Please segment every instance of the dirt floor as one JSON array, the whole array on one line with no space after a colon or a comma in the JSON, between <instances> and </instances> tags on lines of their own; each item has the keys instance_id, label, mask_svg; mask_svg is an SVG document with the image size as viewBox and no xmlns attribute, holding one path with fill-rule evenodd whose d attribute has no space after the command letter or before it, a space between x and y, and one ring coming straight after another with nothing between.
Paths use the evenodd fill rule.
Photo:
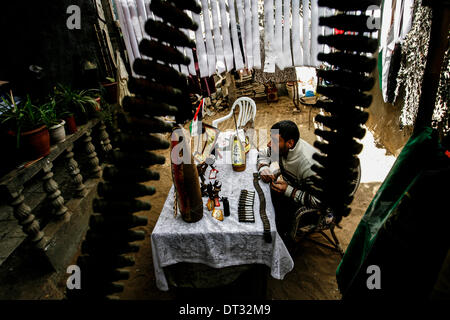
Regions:
<instances>
[{"instance_id":1,"label":"dirt floor","mask_svg":"<svg viewBox=\"0 0 450 320\"><path fill-rule=\"evenodd\" d=\"M340 260L340 254L306 240L299 244L291 254L295 264L294 269L286 275L285 280L277 280L268 276L267 298L279 300L328 299L340 299L340 294L337 287L335 272ZM121 299L135 299L166 300L175 298L173 291L163 292L157 289L154 274L150 240L151 233L156 223L172 183L170 169L169 150L158 151L166 157L166 163L152 168L160 172L161 180L148 183L157 187L156 194L148 198L153 208L145 214L149 220L148 226L138 228L145 231L147 235L146 240L140 243L141 247L139 252L135 254L136 264L131 269L131 275L129 281L124 281L125 291L119 295ZM315 141L313 121L315 112L310 113L310 108L304 108L300 111L294 111L294 103L286 96L282 96L278 103L266 103L265 101L257 103L257 115L255 121L255 129L269 129L276 122L280 120L291 119L299 125L301 137L310 143ZM352 213L341 222L342 229L336 229L336 233L344 250L345 250L361 218L380 185L380 181L379 182L361 183L352 205ZM204 121L208 123L229 113L228 109L206 117ZM233 128L234 123L228 120L218 128L222 130ZM321 236L319 235L312 238L322 242Z\"/></svg>"},{"instance_id":2,"label":"dirt floor","mask_svg":"<svg viewBox=\"0 0 450 320\"><path fill-rule=\"evenodd\" d=\"M336 281L335 273L340 260L340 254L306 240L299 243L291 253L295 265L293 270L287 274L283 280L277 280L268 275L266 299L281 300L306 300L310 299L331 300L341 298ZM156 194L142 199L151 202L152 207L150 211L136 214L148 216L148 226L136 228L146 232L146 240L140 242L140 251L134 255L136 264L129 269L131 274L130 279L122 282L126 289L118 296L124 300L170 300L175 298L174 289L162 293L156 286L151 250L150 237L172 184L169 155L169 150L161 150L156 152L166 156L166 163L152 168L160 173L161 180L148 182L157 188ZM393 160L386 157L383 149L376 148L372 136L369 132L363 142L365 147L360 155L362 170L362 181L353 201L351 214L341 222L342 229L336 229L336 233L345 251L359 222L384 178ZM29 269L32 260L24 263L20 257L24 256L28 249L24 248L24 252L15 254L19 262L11 262L12 267L4 274L10 285L0 286L0 299L63 299L67 274L51 273L47 275ZM302 138L311 143L315 142L313 119L316 112L304 107L300 111L294 111L293 102L286 96L282 96L278 103L257 102L257 113L255 121L255 129L269 130L272 125L279 120L290 119L298 124ZM229 109L209 115L203 120L207 123L229 113ZM234 128L234 121L230 119L218 126L222 130ZM323 241L320 235L312 237L316 240ZM378 172L384 166L384 172ZM77 256L72 260L75 264ZM16 269L15 265L23 267Z\"/></svg>"}]
</instances>

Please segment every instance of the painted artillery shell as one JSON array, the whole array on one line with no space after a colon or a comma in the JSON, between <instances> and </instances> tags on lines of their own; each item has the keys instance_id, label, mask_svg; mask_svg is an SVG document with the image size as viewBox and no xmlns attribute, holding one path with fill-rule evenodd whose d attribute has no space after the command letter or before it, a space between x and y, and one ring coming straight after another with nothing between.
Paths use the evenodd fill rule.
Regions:
<instances>
[{"instance_id":1,"label":"painted artillery shell","mask_svg":"<svg viewBox=\"0 0 450 320\"><path fill-rule=\"evenodd\" d=\"M208 199L207 206L208 210L211 211L213 210L214 206L214 201L210 199Z\"/></svg>"},{"instance_id":2,"label":"painted artillery shell","mask_svg":"<svg viewBox=\"0 0 450 320\"><path fill-rule=\"evenodd\" d=\"M225 198L222 198L222 200L224 208L224 216L230 216L229 202L227 198L223 197Z\"/></svg>"}]
</instances>

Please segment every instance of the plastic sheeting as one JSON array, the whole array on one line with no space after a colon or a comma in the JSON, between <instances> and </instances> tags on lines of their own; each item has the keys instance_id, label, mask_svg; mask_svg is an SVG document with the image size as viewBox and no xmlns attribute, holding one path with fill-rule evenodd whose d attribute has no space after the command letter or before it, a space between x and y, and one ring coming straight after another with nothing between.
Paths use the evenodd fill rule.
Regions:
<instances>
[{"instance_id":1,"label":"plastic sheeting","mask_svg":"<svg viewBox=\"0 0 450 320\"><path fill-rule=\"evenodd\" d=\"M194 22L199 26L195 33L196 45L196 49L200 74L200 77L205 77L209 75L209 73L208 60L206 51L205 42L203 39L203 26L201 22L201 18L199 14L192 13L192 17Z\"/></svg>"},{"instance_id":2,"label":"plastic sheeting","mask_svg":"<svg viewBox=\"0 0 450 320\"><path fill-rule=\"evenodd\" d=\"M265 55L264 72L272 73L275 72L276 53L274 50L274 18L273 11L274 9L273 4L273 0L265 0L264 5L264 41Z\"/></svg>"},{"instance_id":3,"label":"plastic sheeting","mask_svg":"<svg viewBox=\"0 0 450 320\"><path fill-rule=\"evenodd\" d=\"M139 49L139 43L144 39L152 39L145 32L145 22L149 19L153 19L157 21L162 21L159 17L153 14L150 9L151 0L113 0L117 9L118 17L130 63L132 66L136 58L142 58ZM177 49L190 59L190 63L188 66L180 65L182 66L175 65L171 66L187 75L196 75L193 53L191 49L178 47ZM203 43L203 51L199 41L197 44L198 60L202 70L207 70L208 66L206 59L206 51ZM186 35L192 39L196 38L193 31L186 30L182 30ZM192 15L194 21L201 25L198 15ZM203 38L202 28L197 36ZM207 76L203 71L200 76ZM133 76L138 77L134 72L133 70ZM215 59L215 55L211 56ZM212 73L216 71L213 69Z\"/></svg>"},{"instance_id":4,"label":"plastic sheeting","mask_svg":"<svg viewBox=\"0 0 450 320\"><path fill-rule=\"evenodd\" d=\"M204 30L206 41L206 47L208 66L208 77L215 73L216 69L216 56L215 49L213 41L211 23L211 14L209 9L208 0L201 0L202 12L203 21L204 25Z\"/></svg>"},{"instance_id":5,"label":"plastic sheeting","mask_svg":"<svg viewBox=\"0 0 450 320\"><path fill-rule=\"evenodd\" d=\"M252 18L256 20L256 17L252 17L251 4L251 0L244 0L245 23L245 44L247 56L247 68L251 69L252 68L253 68L254 61L253 54L253 47L252 49L253 44L252 23Z\"/></svg>"},{"instance_id":6,"label":"plastic sheeting","mask_svg":"<svg viewBox=\"0 0 450 320\"><path fill-rule=\"evenodd\" d=\"M303 52L301 44L301 37L302 29L300 23L300 15L295 13L300 13L300 0L292 0L292 47L293 61L294 65L298 66L303 63Z\"/></svg>"},{"instance_id":7,"label":"plastic sheeting","mask_svg":"<svg viewBox=\"0 0 450 320\"><path fill-rule=\"evenodd\" d=\"M239 35L237 30L237 26L236 15L232 14L229 14L232 39L234 57L235 67L238 71L244 68L244 62L243 53L241 50L241 48L239 40ZM235 5L234 1L229 1L229 12L231 13L236 12L235 9Z\"/></svg>"},{"instance_id":8,"label":"plastic sheeting","mask_svg":"<svg viewBox=\"0 0 450 320\"><path fill-rule=\"evenodd\" d=\"M336 272L336 277L339 288L344 297L361 299L372 298L394 299L398 297L410 299L429 299L429 294L434 284L442 262L448 250L448 191L440 186L448 181L449 173L449 160L439 142L437 132L425 127L421 132L412 135L402 150L383 183L378 190L356 229ZM368 268L371 264L381 268L381 288L377 290L368 290Z\"/></svg>"},{"instance_id":9,"label":"plastic sheeting","mask_svg":"<svg viewBox=\"0 0 450 320\"><path fill-rule=\"evenodd\" d=\"M281 70L287 67L296 66L305 66L318 67L320 64L317 58L320 48L317 41L318 36L324 34L325 28L319 27L318 23L319 17L319 9L317 0L283 0L265 0L264 5L264 12L265 18L264 22L265 42L265 50L266 54L264 72L275 72L275 65ZM275 23L272 21L275 14ZM322 15L326 10L321 10Z\"/></svg>"},{"instance_id":10,"label":"plastic sheeting","mask_svg":"<svg viewBox=\"0 0 450 320\"><path fill-rule=\"evenodd\" d=\"M221 23L222 29L223 44L224 50L224 54L227 72L232 70L234 66L233 61L233 50L231 42L229 25L228 20L228 14L226 10L225 1L221 0L219 0L220 10Z\"/></svg>"},{"instance_id":11,"label":"plastic sheeting","mask_svg":"<svg viewBox=\"0 0 450 320\"><path fill-rule=\"evenodd\" d=\"M294 66L305 66L318 67L317 55L321 48L317 43L317 37L325 32L325 28L318 26L319 15L324 13L326 9L319 9L317 0L196 0L202 7L202 14L189 14L199 27L195 33L188 30L181 30L192 39L195 39L199 73L201 77L210 76L217 72L221 73L225 71L248 69L261 69L265 72L275 73L275 65L280 70ZM145 33L145 21L149 19L162 20L151 12L150 7L151 0L113 0L116 4L120 23L131 65L136 58L141 58L138 48L139 43L142 39L150 37ZM196 75L193 53L191 49L185 48L178 48L183 54L191 59L191 64L187 66L173 66L185 74ZM264 33L264 39L260 38L261 29ZM265 52L265 57L261 57L261 52ZM265 18L260 20L260 15Z\"/></svg>"},{"instance_id":12,"label":"plastic sheeting","mask_svg":"<svg viewBox=\"0 0 450 320\"><path fill-rule=\"evenodd\" d=\"M283 63L284 67L291 67L292 65L291 45L290 32L291 28L290 23L291 12L290 14L291 6L291 0L284 0L283 13Z\"/></svg>"},{"instance_id":13,"label":"plastic sheeting","mask_svg":"<svg viewBox=\"0 0 450 320\"><path fill-rule=\"evenodd\" d=\"M225 70L222 64L225 57L226 71L233 69L239 70L245 68L252 69L262 69L261 45L264 46L265 56L263 70L269 73L275 73L275 65L281 70L288 67L297 66L307 66L316 67L320 65L317 56L321 48L317 42L317 37L324 34L325 28L318 25L319 15L325 13L325 9L319 9L317 0L260 0L201 0L202 6L202 15L207 26L209 22L208 16L212 16L214 28L205 27L203 38L198 37L197 41L206 41L208 54L208 76L215 72L220 73ZM216 53L212 54L213 48L208 48L209 39L214 39ZM264 31L264 43L261 44L259 35L262 27ZM259 21L259 16L264 13L264 21ZM217 44L222 40L223 50ZM215 19L216 15L221 18L219 29L219 19ZM231 43L227 44L231 32ZM218 1L220 5L218 9L215 4ZM232 52L228 49L232 43ZM215 63L215 71L213 67Z\"/></svg>"},{"instance_id":14,"label":"plastic sheeting","mask_svg":"<svg viewBox=\"0 0 450 320\"><path fill-rule=\"evenodd\" d=\"M258 0L251 0L252 2L251 12L253 17L252 24L252 31L253 41L252 45L253 53L253 66L256 70L261 68L261 58L260 54L261 50L260 45L260 32L259 21L260 20L255 17L259 18L258 13Z\"/></svg>"},{"instance_id":15,"label":"plastic sheeting","mask_svg":"<svg viewBox=\"0 0 450 320\"><path fill-rule=\"evenodd\" d=\"M224 51L222 41L222 35L220 31L219 20L218 9L218 5L217 0L210 0L210 4L212 16L213 24L213 35L214 43L216 54L216 70L220 73L224 72L225 68Z\"/></svg>"},{"instance_id":16,"label":"plastic sheeting","mask_svg":"<svg viewBox=\"0 0 450 320\"><path fill-rule=\"evenodd\" d=\"M275 15L274 38L273 42L274 46L274 51L276 55L276 61L275 59L276 65L281 70L285 69L284 68L283 53L282 47L283 48L282 25L282 11L283 9L282 4L282 0L275 0ZM269 14L271 14L270 11Z\"/></svg>"}]
</instances>

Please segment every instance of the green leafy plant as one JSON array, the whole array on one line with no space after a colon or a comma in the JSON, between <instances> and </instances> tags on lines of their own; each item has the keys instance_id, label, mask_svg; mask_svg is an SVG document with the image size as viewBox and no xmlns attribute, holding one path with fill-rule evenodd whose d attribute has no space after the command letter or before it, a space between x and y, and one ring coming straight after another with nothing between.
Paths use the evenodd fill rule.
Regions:
<instances>
[{"instance_id":1,"label":"green leafy plant","mask_svg":"<svg viewBox=\"0 0 450 320\"><path fill-rule=\"evenodd\" d=\"M115 79L115 78L110 77L106 77L107 82L105 82L101 83L101 94L104 99L105 100L109 103L117 103L118 97L118 93L119 89L118 87L118 83Z\"/></svg>"},{"instance_id":2,"label":"green leafy plant","mask_svg":"<svg viewBox=\"0 0 450 320\"><path fill-rule=\"evenodd\" d=\"M68 116L72 114L77 112L85 114L89 113L91 111L95 111L98 105L95 97L99 95L99 90L95 89L79 90L74 90L69 86L59 84L55 87L54 94L55 100L61 114Z\"/></svg>"},{"instance_id":3,"label":"green leafy plant","mask_svg":"<svg viewBox=\"0 0 450 320\"><path fill-rule=\"evenodd\" d=\"M41 110L42 108L42 115L44 123L50 128L50 127L58 124L61 123L61 118L67 115L63 112L60 113L57 107L56 101L52 97L49 101L42 105Z\"/></svg>"},{"instance_id":4,"label":"green leafy plant","mask_svg":"<svg viewBox=\"0 0 450 320\"><path fill-rule=\"evenodd\" d=\"M20 145L20 137L22 133L33 130L40 127L45 124L45 116L43 108L33 104L29 96L27 96L27 101L17 104L11 92L10 98L6 99L2 97L3 103L0 107L0 113L1 111L0 119L1 123L8 125L15 133L17 138L17 149Z\"/></svg>"},{"instance_id":5,"label":"green leafy plant","mask_svg":"<svg viewBox=\"0 0 450 320\"><path fill-rule=\"evenodd\" d=\"M99 113L99 118L103 121L110 127L114 126L113 125L115 112L116 112L115 106L107 102L102 98L101 102L102 108L100 112Z\"/></svg>"}]
</instances>

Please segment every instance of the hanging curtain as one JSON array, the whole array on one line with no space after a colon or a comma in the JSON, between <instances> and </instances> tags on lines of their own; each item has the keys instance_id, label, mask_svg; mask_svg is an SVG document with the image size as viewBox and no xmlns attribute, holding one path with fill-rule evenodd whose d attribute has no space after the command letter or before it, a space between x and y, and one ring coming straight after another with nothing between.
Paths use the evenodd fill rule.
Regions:
<instances>
[{"instance_id":1,"label":"hanging curtain","mask_svg":"<svg viewBox=\"0 0 450 320\"><path fill-rule=\"evenodd\" d=\"M243 51L242 53L237 29L236 14L235 5L234 0L229 0L229 9L230 13L229 15L230 19L231 33L232 38L233 50L235 65L236 70L240 70L244 68Z\"/></svg>"},{"instance_id":2,"label":"hanging curtain","mask_svg":"<svg viewBox=\"0 0 450 320\"><path fill-rule=\"evenodd\" d=\"M136 2L133 0L128 0L127 3L131 21L136 37L137 43L139 43L143 38L143 34L145 34L145 32L143 29L143 27L140 22L136 7Z\"/></svg>"},{"instance_id":3,"label":"hanging curtain","mask_svg":"<svg viewBox=\"0 0 450 320\"><path fill-rule=\"evenodd\" d=\"M208 77L214 74L216 70L216 54L213 41L212 34L211 21L210 12L207 0L201 0L202 11L203 21L205 28L204 30L206 39L206 48L208 64Z\"/></svg>"},{"instance_id":4,"label":"hanging curtain","mask_svg":"<svg viewBox=\"0 0 450 320\"><path fill-rule=\"evenodd\" d=\"M145 33L145 23L149 18L157 21L161 21L161 19L153 14L150 9L151 0L113 0L118 14L120 28L121 28L130 64L133 65L135 59L140 58L139 43L144 39L152 39ZM177 49L191 60L189 66L181 65L174 65L172 66L186 75L196 75L195 64L192 49L178 47ZM204 70L208 68L206 60L206 52L203 45L203 51L199 40L197 43L197 51L199 54L198 58L202 76L206 76ZM200 20L198 16L193 15L192 18L200 27L200 35L203 37ZM183 32L188 35L191 39L195 38L194 33L191 31L182 29ZM140 77L133 72L132 71L134 77Z\"/></svg>"},{"instance_id":5,"label":"hanging curtain","mask_svg":"<svg viewBox=\"0 0 450 320\"><path fill-rule=\"evenodd\" d=\"M192 18L194 22L199 26L195 33L196 49L197 56L198 60L198 65L201 78L209 76L208 58L206 52L204 36L203 37L204 32L203 23L202 25L200 14L192 13Z\"/></svg>"},{"instance_id":6,"label":"hanging curtain","mask_svg":"<svg viewBox=\"0 0 450 320\"><path fill-rule=\"evenodd\" d=\"M259 10L258 4L258 0L251 0L252 2L252 8L251 6L253 20L252 21L252 35L253 41L252 45L253 53L253 68L256 69L261 69L260 42L260 34L259 21L258 8Z\"/></svg>"},{"instance_id":7,"label":"hanging curtain","mask_svg":"<svg viewBox=\"0 0 450 320\"><path fill-rule=\"evenodd\" d=\"M234 70L240 70L244 68L261 70L266 73L273 73L297 66L305 66L318 67L317 55L320 50L317 41L317 36L324 34L325 28L318 26L319 15L326 11L318 8L318 0L264 0L264 6L260 0L196 0L203 10L200 14L188 13L199 28L195 31L181 30L190 38L196 41L196 53L200 77L207 77L214 74ZM120 23L131 65L136 58L141 58L138 46L142 39L151 39L145 32L145 23L147 19L162 20L151 12L150 7L151 0L114 0L117 8ZM176 48L192 62L187 66L181 65L172 66L186 75L196 75L196 67L193 53L190 48ZM259 17L264 12L264 19L263 28L260 24Z\"/></svg>"},{"instance_id":8,"label":"hanging curtain","mask_svg":"<svg viewBox=\"0 0 450 320\"><path fill-rule=\"evenodd\" d=\"M234 66L233 59L233 49L231 44L229 24L228 21L228 13L226 10L225 1L219 0L220 9L221 25L223 41L224 50L224 54L227 72L232 70Z\"/></svg>"},{"instance_id":9,"label":"hanging curtain","mask_svg":"<svg viewBox=\"0 0 450 320\"><path fill-rule=\"evenodd\" d=\"M132 66L133 61L134 63L135 57L134 50L131 43L130 34L128 30L129 29L127 23L127 21L125 17L123 8L121 3L120 0L115 0L116 7L118 16L119 18L119 22L122 32L126 49L128 56L129 61Z\"/></svg>"},{"instance_id":10,"label":"hanging curtain","mask_svg":"<svg viewBox=\"0 0 450 320\"><path fill-rule=\"evenodd\" d=\"M311 33L311 41L310 43L311 47L310 66L318 66L318 63L317 56L319 52L318 37L320 29L319 30L319 25L318 21L319 19L319 10L317 1L312 0L311 3L311 19L310 23Z\"/></svg>"},{"instance_id":11,"label":"hanging curtain","mask_svg":"<svg viewBox=\"0 0 450 320\"><path fill-rule=\"evenodd\" d=\"M264 4L261 8L259 0L201 0L203 23L203 37L206 41L206 50L208 70L208 75L218 72L229 71L233 69L240 70L244 68L253 69L262 69L267 73L274 73L293 66L299 66L320 67L320 62L316 59L321 48L317 41L318 35L324 35L326 28L318 26L319 16L333 11L326 9L319 9L318 0L264 0ZM261 44L259 17L260 13L264 13L264 36ZM196 41L200 43L204 41L197 30ZM204 64L199 64L201 73L206 74L202 71ZM265 56L261 57L262 47ZM325 52L328 48L323 48Z\"/></svg>"},{"instance_id":12,"label":"hanging curtain","mask_svg":"<svg viewBox=\"0 0 450 320\"><path fill-rule=\"evenodd\" d=\"M301 33L302 29L300 23L300 0L292 0L292 46L293 60L294 66L301 66L303 62L303 52L301 44Z\"/></svg>"},{"instance_id":13,"label":"hanging curtain","mask_svg":"<svg viewBox=\"0 0 450 320\"><path fill-rule=\"evenodd\" d=\"M282 11L283 9L282 4L282 0L275 0L275 18L274 43L273 41L275 51L276 59L276 65L280 70L284 70L283 52L283 48L282 21Z\"/></svg>"},{"instance_id":14,"label":"hanging curtain","mask_svg":"<svg viewBox=\"0 0 450 320\"><path fill-rule=\"evenodd\" d=\"M226 70L224 57L224 53L222 41L222 35L220 31L219 21L218 6L217 0L210 0L211 12L213 23L213 28L214 44L216 55L216 69L220 74Z\"/></svg>"},{"instance_id":15,"label":"hanging curtain","mask_svg":"<svg viewBox=\"0 0 450 320\"><path fill-rule=\"evenodd\" d=\"M265 0L264 3L264 52L265 50L264 59L265 59L264 66L264 72L268 72L271 73L275 72L275 67L276 55L274 41L274 27L273 4L273 0Z\"/></svg>"},{"instance_id":16,"label":"hanging curtain","mask_svg":"<svg viewBox=\"0 0 450 320\"><path fill-rule=\"evenodd\" d=\"M237 11L238 23L239 28L238 29L240 33L240 37L242 42L242 48L244 56L244 63L246 68L248 65L248 61L246 43L245 22L245 15L243 1L245 0L236 0L236 6L235 6Z\"/></svg>"},{"instance_id":17,"label":"hanging curtain","mask_svg":"<svg viewBox=\"0 0 450 320\"><path fill-rule=\"evenodd\" d=\"M291 42L291 38L290 34L291 26L291 0L284 0L283 11L283 61L284 67L292 67Z\"/></svg>"},{"instance_id":18,"label":"hanging curtain","mask_svg":"<svg viewBox=\"0 0 450 320\"><path fill-rule=\"evenodd\" d=\"M150 8L151 0L144 0L145 10L148 18L151 19L149 18L155 19L155 17L151 11Z\"/></svg>"},{"instance_id":19,"label":"hanging curtain","mask_svg":"<svg viewBox=\"0 0 450 320\"><path fill-rule=\"evenodd\" d=\"M247 56L247 68L250 68L249 69L253 68L253 50L252 46L253 46L252 24L251 2L251 0L244 0L245 23L245 44Z\"/></svg>"},{"instance_id":20,"label":"hanging curtain","mask_svg":"<svg viewBox=\"0 0 450 320\"><path fill-rule=\"evenodd\" d=\"M119 22L121 27L125 42L131 66L133 65L135 59L140 58L140 53L138 47L138 33L141 34L139 23L133 23L131 14L130 13L130 8L129 4L127 0L115 0L118 13L119 17ZM137 75L132 70L133 76Z\"/></svg>"},{"instance_id":21,"label":"hanging curtain","mask_svg":"<svg viewBox=\"0 0 450 320\"><path fill-rule=\"evenodd\" d=\"M145 29L145 22L146 22L148 18L146 8L145 10L145 5L144 0L136 0L136 6L139 23L139 24L141 28L142 34L144 38L149 38L147 34L146 36Z\"/></svg>"},{"instance_id":22,"label":"hanging curtain","mask_svg":"<svg viewBox=\"0 0 450 320\"><path fill-rule=\"evenodd\" d=\"M310 57L311 53L310 46L310 38L311 30L309 22L310 24L310 17L309 0L303 0L302 12L303 26L303 36L302 40L303 54L303 65L305 66L309 66L310 64Z\"/></svg>"}]
</instances>

